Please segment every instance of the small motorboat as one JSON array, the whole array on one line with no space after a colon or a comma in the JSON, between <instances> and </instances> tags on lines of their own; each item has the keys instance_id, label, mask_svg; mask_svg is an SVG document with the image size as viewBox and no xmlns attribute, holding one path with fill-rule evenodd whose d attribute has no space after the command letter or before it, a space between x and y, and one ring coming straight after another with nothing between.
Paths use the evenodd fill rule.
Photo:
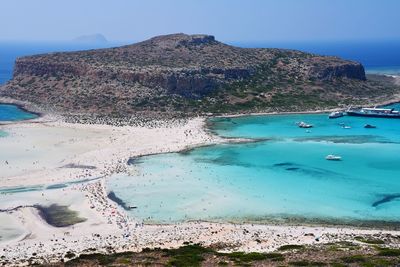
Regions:
<instances>
[{"instance_id":1,"label":"small motorboat","mask_svg":"<svg viewBox=\"0 0 400 267\"><path fill-rule=\"evenodd\" d=\"M331 119L336 118L343 117L344 115L344 113L339 111L335 111L331 113L330 113L328 117Z\"/></svg>"},{"instance_id":2,"label":"small motorboat","mask_svg":"<svg viewBox=\"0 0 400 267\"><path fill-rule=\"evenodd\" d=\"M300 122L296 125L298 125L298 127L303 128L312 128L313 126L313 125L305 123L306 122Z\"/></svg>"},{"instance_id":3,"label":"small motorboat","mask_svg":"<svg viewBox=\"0 0 400 267\"><path fill-rule=\"evenodd\" d=\"M342 158L340 156L331 154L329 155L328 155L324 158L327 160L336 161L340 161Z\"/></svg>"},{"instance_id":4,"label":"small motorboat","mask_svg":"<svg viewBox=\"0 0 400 267\"><path fill-rule=\"evenodd\" d=\"M351 129L351 126L343 125L342 128L345 129Z\"/></svg>"},{"instance_id":5,"label":"small motorboat","mask_svg":"<svg viewBox=\"0 0 400 267\"><path fill-rule=\"evenodd\" d=\"M371 129L376 128L376 126L368 124L367 123L364 127L364 128Z\"/></svg>"}]
</instances>

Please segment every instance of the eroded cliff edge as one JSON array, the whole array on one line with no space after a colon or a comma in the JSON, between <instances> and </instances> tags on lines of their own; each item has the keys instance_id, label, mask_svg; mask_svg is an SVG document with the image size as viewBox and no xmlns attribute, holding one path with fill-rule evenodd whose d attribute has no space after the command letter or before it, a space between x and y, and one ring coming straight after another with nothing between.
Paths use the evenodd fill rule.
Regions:
<instances>
[{"instance_id":1,"label":"eroded cliff edge","mask_svg":"<svg viewBox=\"0 0 400 267\"><path fill-rule=\"evenodd\" d=\"M256 49L235 47L216 41L213 36L201 35L172 34L153 38L136 44L121 47L75 52L54 53L20 58L16 61L13 79L0 90L0 95L34 103L46 109L64 113L83 113L122 116L133 114L161 114L182 113L186 114L261 111L298 111L341 106L357 103L363 103L391 97L400 90L389 79L367 80L362 64L334 57L321 56L292 50L274 49Z\"/></svg>"}]
</instances>

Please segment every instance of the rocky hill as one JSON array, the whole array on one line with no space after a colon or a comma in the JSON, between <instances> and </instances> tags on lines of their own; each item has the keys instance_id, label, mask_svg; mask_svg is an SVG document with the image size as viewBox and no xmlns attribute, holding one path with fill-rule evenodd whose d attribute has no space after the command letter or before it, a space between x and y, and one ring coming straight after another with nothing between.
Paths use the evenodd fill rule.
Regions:
<instances>
[{"instance_id":1,"label":"rocky hill","mask_svg":"<svg viewBox=\"0 0 400 267\"><path fill-rule=\"evenodd\" d=\"M153 38L136 44L120 47L87 51L55 53L25 57L17 59L13 79L0 90L0 95L35 103L45 108L61 112L124 116L132 114L176 113L183 112L187 114L262 111L307 110L374 101L391 97L400 90L389 79L367 80L363 66L358 63L334 57L321 56L292 50L274 49L255 49L235 47L216 41L213 36L200 35L173 34Z\"/></svg>"}]
</instances>

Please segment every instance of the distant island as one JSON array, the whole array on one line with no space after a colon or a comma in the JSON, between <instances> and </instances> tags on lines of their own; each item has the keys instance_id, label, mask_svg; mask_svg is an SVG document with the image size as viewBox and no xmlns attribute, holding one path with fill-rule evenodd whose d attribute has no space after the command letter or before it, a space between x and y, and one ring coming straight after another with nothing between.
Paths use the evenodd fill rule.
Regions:
<instances>
[{"instance_id":1,"label":"distant island","mask_svg":"<svg viewBox=\"0 0 400 267\"><path fill-rule=\"evenodd\" d=\"M186 115L261 112L306 111L345 107L360 104L365 105L374 104L394 98L400 90L393 77L371 75L367 77L363 66L359 63L334 57L317 55L294 50L242 48L229 45L219 42L211 35L189 35L181 33L154 37L148 40L131 45L113 48L74 52L53 53L19 58L16 62L13 79L0 89L0 95L34 103L44 109L62 113L91 114L118 117L136 114L146 117L157 116L174 116L178 114ZM88 40L94 37L82 37L81 40ZM93 39L103 39L96 35Z\"/></svg>"},{"instance_id":2,"label":"distant island","mask_svg":"<svg viewBox=\"0 0 400 267\"><path fill-rule=\"evenodd\" d=\"M108 43L108 40L103 36L105 35L99 34L93 34L91 35L84 35L77 37L72 40L73 42L84 43L90 43L103 44Z\"/></svg>"}]
</instances>

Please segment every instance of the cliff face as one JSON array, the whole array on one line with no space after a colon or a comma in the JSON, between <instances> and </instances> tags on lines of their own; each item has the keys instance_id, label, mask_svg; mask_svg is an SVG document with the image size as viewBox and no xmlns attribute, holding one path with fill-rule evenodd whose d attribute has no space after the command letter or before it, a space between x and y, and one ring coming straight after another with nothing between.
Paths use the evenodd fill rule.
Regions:
<instances>
[{"instance_id":1,"label":"cliff face","mask_svg":"<svg viewBox=\"0 0 400 267\"><path fill-rule=\"evenodd\" d=\"M165 88L168 92L186 95L204 95L215 89L221 84L234 80L248 78L254 73L257 66L284 56L290 56L294 60L293 65L284 66L292 71L297 77L305 80L309 79L330 80L342 77L365 80L365 73L361 64L328 57L318 57L296 51L289 51L273 49L248 49L229 46L216 41L213 36L175 34L177 35L160 36L134 45L117 48L73 53L59 53L17 59L14 76L28 75L37 76L68 76L89 77L93 79L114 79L124 82L133 83L137 82L144 86ZM300 69L309 70L302 73Z\"/></svg>"},{"instance_id":2,"label":"cliff face","mask_svg":"<svg viewBox=\"0 0 400 267\"><path fill-rule=\"evenodd\" d=\"M319 56L292 50L270 49L253 49L230 46L217 41L213 36L201 35L172 34L174 35L159 36L136 44L121 47L77 52L56 53L19 58L16 62L13 80L2 89L0 94L63 110L73 109L80 112L98 112L102 113L119 112L133 112L151 107L161 99L165 99L156 106L169 110L177 110L183 101L202 101L206 97L223 93L227 101L231 100L229 88L239 83L246 84L271 93L271 87L278 92L280 87L284 91L290 87L288 83L303 84L311 82L332 83L345 80L361 82L367 80L362 64L333 57ZM167 103L166 98L172 98L171 103ZM255 94L250 92L250 96Z\"/></svg>"}]
</instances>

